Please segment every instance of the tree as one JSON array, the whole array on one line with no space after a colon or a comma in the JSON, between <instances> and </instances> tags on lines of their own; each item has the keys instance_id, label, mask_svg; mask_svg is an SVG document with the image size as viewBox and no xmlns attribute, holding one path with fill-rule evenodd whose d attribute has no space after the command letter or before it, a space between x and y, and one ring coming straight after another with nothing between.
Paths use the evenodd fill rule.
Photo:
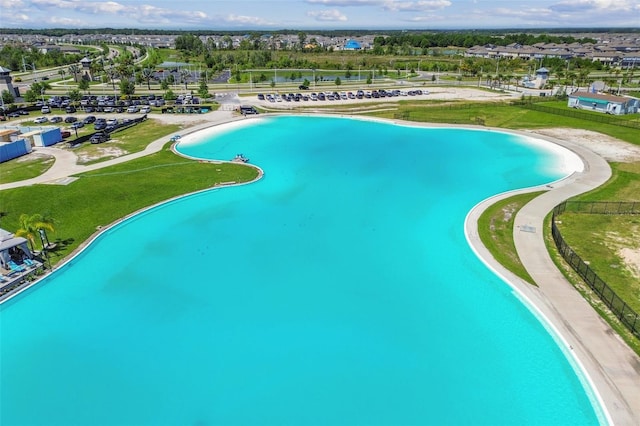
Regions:
<instances>
[{"instance_id":1,"label":"tree","mask_svg":"<svg viewBox=\"0 0 640 426\"><path fill-rule=\"evenodd\" d=\"M305 44L307 36L307 34L303 32L298 32L299 47L300 49L304 49Z\"/></svg>"},{"instance_id":2,"label":"tree","mask_svg":"<svg viewBox=\"0 0 640 426\"><path fill-rule=\"evenodd\" d=\"M37 101L40 94L31 89L29 89L24 93L23 97L26 102L32 103Z\"/></svg>"},{"instance_id":3,"label":"tree","mask_svg":"<svg viewBox=\"0 0 640 426\"><path fill-rule=\"evenodd\" d=\"M86 91L89 89L90 85L89 81L85 79L81 79L78 83L78 88L81 90Z\"/></svg>"},{"instance_id":4,"label":"tree","mask_svg":"<svg viewBox=\"0 0 640 426\"><path fill-rule=\"evenodd\" d=\"M120 91L121 95L129 97L135 93L135 86L134 82L127 79L122 79L119 84Z\"/></svg>"},{"instance_id":5,"label":"tree","mask_svg":"<svg viewBox=\"0 0 640 426\"><path fill-rule=\"evenodd\" d=\"M35 251L36 236L41 229L55 232L53 225L53 220L45 218L40 214L35 214L31 215L23 214L19 218L19 224L20 228L15 232L15 236L25 238L29 241L32 251Z\"/></svg>"},{"instance_id":6,"label":"tree","mask_svg":"<svg viewBox=\"0 0 640 426\"><path fill-rule=\"evenodd\" d=\"M164 99L169 100L175 100L176 98L176 96L174 92L170 89L168 89L164 94Z\"/></svg>"},{"instance_id":7,"label":"tree","mask_svg":"<svg viewBox=\"0 0 640 426\"><path fill-rule=\"evenodd\" d=\"M185 88L185 92L187 89L188 79L191 75L190 71L188 69L184 69L184 68L180 70L180 75L181 79L184 84Z\"/></svg>"},{"instance_id":8,"label":"tree","mask_svg":"<svg viewBox=\"0 0 640 426\"><path fill-rule=\"evenodd\" d=\"M1 97L4 104L12 104L15 100L15 98L13 94L12 94L7 90L3 90L1 94Z\"/></svg>"},{"instance_id":9,"label":"tree","mask_svg":"<svg viewBox=\"0 0 640 426\"><path fill-rule=\"evenodd\" d=\"M198 92L199 96L204 99L209 97L209 91L206 79L202 78L199 85Z\"/></svg>"},{"instance_id":10,"label":"tree","mask_svg":"<svg viewBox=\"0 0 640 426\"><path fill-rule=\"evenodd\" d=\"M341 81L340 77L336 77L335 81L335 85L338 86L340 86L341 85Z\"/></svg>"},{"instance_id":11,"label":"tree","mask_svg":"<svg viewBox=\"0 0 640 426\"><path fill-rule=\"evenodd\" d=\"M149 68L144 68L141 73L142 78L146 81L148 89L149 91L150 89L150 81L153 76L153 69Z\"/></svg>"},{"instance_id":12,"label":"tree","mask_svg":"<svg viewBox=\"0 0 640 426\"><path fill-rule=\"evenodd\" d=\"M78 65L77 64L73 64L69 66L69 73L72 74L73 74L75 83L76 82L78 82L78 74L80 73L80 69Z\"/></svg>"},{"instance_id":13,"label":"tree","mask_svg":"<svg viewBox=\"0 0 640 426\"><path fill-rule=\"evenodd\" d=\"M69 91L69 98L74 105L75 105L82 99L82 95L79 89L73 89Z\"/></svg>"}]
</instances>

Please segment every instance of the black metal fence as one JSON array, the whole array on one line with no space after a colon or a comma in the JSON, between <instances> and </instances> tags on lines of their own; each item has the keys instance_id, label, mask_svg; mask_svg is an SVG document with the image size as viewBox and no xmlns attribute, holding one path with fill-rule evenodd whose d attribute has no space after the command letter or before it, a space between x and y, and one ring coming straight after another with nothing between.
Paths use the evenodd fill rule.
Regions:
<instances>
[{"instance_id":1,"label":"black metal fence","mask_svg":"<svg viewBox=\"0 0 640 426\"><path fill-rule=\"evenodd\" d=\"M627 213L637 208L636 203L596 202L583 202L572 201L562 203L554 208L552 216L552 237L560 253L567 262L600 298L603 302L614 314L636 337L640 338L640 316L619 297L575 252L566 242L562 236L556 224L556 217L566 211L571 211L580 213L621 214L640 214L636 209L634 213ZM632 205L627 207L621 206L620 210L609 209L617 204ZM613 213L618 210L624 213Z\"/></svg>"},{"instance_id":2,"label":"black metal fence","mask_svg":"<svg viewBox=\"0 0 640 426\"><path fill-rule=\"evenodd\" d=\"M624 215L636 215L640 214L640 202L621 202L599 201L566 201L556 207L558 214L569 212L584 214Z\"/></svg>"},{"instance_id":3,"label":"black metal fence","mask_svg":"<svg viewBox=\"0 0 640 426\"><path fill-rule=\"evenodd\" d=\"M526 101L522 101L514 102L514 104L525 108L541 112L590 121L631 128L636 129L640 129L640 120L635 119L633 120L620 119L613 115L598 113L590 113L572 108L556 108L544 105L539 102L530 102Z\"/></svg>"}]
</instances>

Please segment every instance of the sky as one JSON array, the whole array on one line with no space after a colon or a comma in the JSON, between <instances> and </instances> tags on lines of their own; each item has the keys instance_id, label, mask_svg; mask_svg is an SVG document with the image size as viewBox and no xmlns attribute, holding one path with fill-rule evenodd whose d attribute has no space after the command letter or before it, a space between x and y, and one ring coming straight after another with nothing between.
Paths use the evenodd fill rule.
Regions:
<instances>
[{"instance_id":1,"label":"sky","mask_svg":"<svg viewBox=\"0 0 640 426\"><path fill-rule=\"evenodd\" d=\"M104 1L76 0L0 0L0 28L125 28L189 30L197 29L258 31L290 29L305 31L316 29L398 29L419 30L440 29L541 28L579 28L592 27L601 28L640 27L640 0L362 0L203 0L126 0Z\"/></svg>"}]
</instances>

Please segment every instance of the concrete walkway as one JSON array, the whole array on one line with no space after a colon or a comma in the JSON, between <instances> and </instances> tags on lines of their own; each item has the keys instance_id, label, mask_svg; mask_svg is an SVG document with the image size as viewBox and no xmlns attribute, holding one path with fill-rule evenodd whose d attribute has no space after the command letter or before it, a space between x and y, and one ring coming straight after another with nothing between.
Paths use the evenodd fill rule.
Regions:
<instances>
[{"instance_id":1,"label":"concrete walkway","mask_svg":"<svg viewBox=\"0 0 640 426\"><path fill-rule=\"evenodd\" d=\"M500 195L487 200L475 207L468 217L465 226L469 243L485 263L508 282L532 309L538 315L545 319L552 332L564 341L566 354L575 360L586 374L608 414L609 421L617 425L640 425L640 359L619 337L565 278L552 261L544 244L543 220L550 211L564 200L599 186L609 179L611 171L607 162L589 150L565 141L545 138L552 142L570 149L580 156L585 164L585 170L549 187L545 186ZM539 287L528 284L499 265L480 241L477 228L477 220L483 211L498 200L520 193L537 190L549 190L524 206L515 217L514 240L517 252L523 264Z\"/></svg>"},{"instance_id":2,"label":"concrete walkway","mask_svg":"<svg viewBox=\"0 0 640 426\"><path fill-rule=\"evenodd\" d=\"M175 135L185 135L214 125L242 119L244 117L235 115L232 110L218 110L206 114L187 116L193 120L198 120L196 124L158 139L150 143L144 150L90 165L77 165L77 157L72 151L53 147L35 147L34 152L50 155L56 158L52 167L44 173L34 178L0 185L0 190L45 183L54 183L74 175L107 167L159 152L165 144L169 142L170 138ZM186 116L171 114L163 116L157 115L150 115L150 119L159 119L165 122L178 122ZM188 127L190 123L182 123Z\"/></svg>"}]
</instances>

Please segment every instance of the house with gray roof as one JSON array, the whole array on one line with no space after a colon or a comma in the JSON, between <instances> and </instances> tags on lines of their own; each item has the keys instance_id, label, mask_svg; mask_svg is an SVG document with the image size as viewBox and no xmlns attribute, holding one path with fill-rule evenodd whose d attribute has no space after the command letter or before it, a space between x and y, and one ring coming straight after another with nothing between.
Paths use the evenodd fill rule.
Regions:
<instances>
[{"instance_id":1,"label":"house with gray roof","mask_svg":"<svg viewBox=\"0 0 640 426\"><path fill-rule=\"evenodd\" d=\"M582 91L577 91L569 95L568 106L572 108L585 109L609 114L620 115L629 114L638 112L640 104L640 100L630 97L625 97L599 93L594 93Z\"/></svg>"}]
</instances>

